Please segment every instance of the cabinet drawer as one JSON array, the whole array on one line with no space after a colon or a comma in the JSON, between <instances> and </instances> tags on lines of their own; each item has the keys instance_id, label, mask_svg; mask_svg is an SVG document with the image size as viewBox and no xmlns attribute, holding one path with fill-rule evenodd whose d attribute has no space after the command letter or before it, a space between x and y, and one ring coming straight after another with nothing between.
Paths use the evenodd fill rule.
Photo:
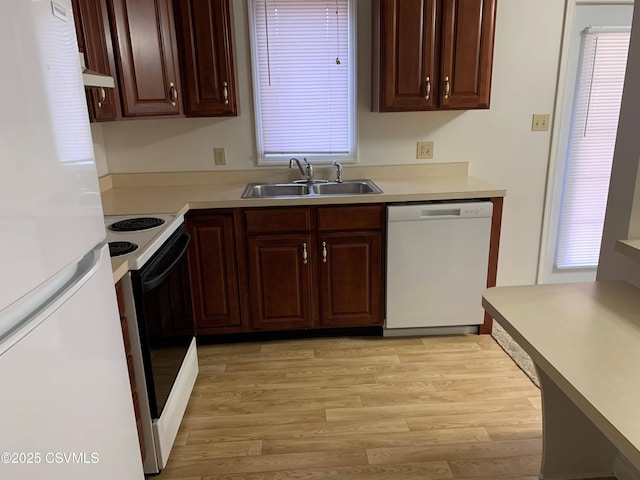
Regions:
<instances>
[{"instance_id":1,"label":"cabinet drawer","mask_svg":"<svg viewBox=\"0 0 640 480\"><path fill-rule=\"evenodd\" d=\"M318 218L318 231L347 230L379 229L383 228L385 211L384 204L375 204L373 205L339 206L333 207L319 207L317 212Z\"/></svg>"},{"instance_id":2,"label":"cabinet drawer","mask_svg":"<svg viewBox=\"0 0 640 480\"><path fill-rule=\"evenodd\" d=\"M273 232L277 233L290 232L302 232L311 230L311 210L308 208L267 208L269 209L249 210L251 209L244 210L244 217L247 234Z\"/></svg>"}]
</instances>

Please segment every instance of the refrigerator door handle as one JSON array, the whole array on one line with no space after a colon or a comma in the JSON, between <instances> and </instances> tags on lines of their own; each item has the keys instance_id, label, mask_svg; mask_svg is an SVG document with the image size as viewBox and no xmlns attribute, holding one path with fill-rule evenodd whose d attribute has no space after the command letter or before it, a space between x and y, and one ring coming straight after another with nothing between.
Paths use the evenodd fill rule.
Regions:
<instances>
[{"instance_id":1,"label":"refrigerator door handle","mask_svg":"<svg viewBox=\"0 0 640 480\"><path fill-rule=\"evenodd\" d=\"M91 251L77 263L66 268L40 288L31 292L8 307L1 312L2 324L0 324L0 355L6 352L22 338L44 321L49 315L63 304L94 276L99 267L99 263L105 254L107 247L101 246Z\"/></svg>"}]
</instances>

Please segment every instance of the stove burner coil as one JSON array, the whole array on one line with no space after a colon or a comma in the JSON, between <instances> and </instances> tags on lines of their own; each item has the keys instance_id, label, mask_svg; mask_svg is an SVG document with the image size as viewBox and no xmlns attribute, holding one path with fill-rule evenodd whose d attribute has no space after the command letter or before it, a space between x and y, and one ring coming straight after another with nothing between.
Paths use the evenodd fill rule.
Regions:
<instances>
[{"instance_id":1,"label":"stove burner coil","mask_svg":"<svg viewBox=\"0 0 640 480\"><path fill-rule=\"evenodd\" d=\"M128 242L117 241L117 242L108 242L110 254L111 257L115 257L128 254L134 251L138 248L138 245Z\"/></svg>"},{"instance_id":2,"label":"stove burner coil","mask_svg":"<svg viewBox=\"0 0 640 480\"><path fill-rule=\"evenodd\" d=\"M165 223L163 219L151 217L140 217L138 218L134 218L122 220L114 223L108 226L108 229L117 232L128 232L146 230L157 227Z\"/></svg>"}]
</instances>

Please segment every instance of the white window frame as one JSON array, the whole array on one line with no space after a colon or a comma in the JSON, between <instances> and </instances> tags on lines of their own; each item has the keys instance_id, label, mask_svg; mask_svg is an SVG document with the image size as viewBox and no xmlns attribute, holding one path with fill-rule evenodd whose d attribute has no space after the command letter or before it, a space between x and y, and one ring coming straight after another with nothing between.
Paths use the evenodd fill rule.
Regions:
<instances>
[{"instance_id":1,"label":"white window frame","mask_svg":"<svg viewBox=\"0 0 640 480\"><path fill-rule=\"evenodd\" d=\"M348 87L349 105L349 117L348 121L349 135L349 152L345 154L317 154L306 152L294 152L283 154L265 154L262 131L261 102L259 87L259 73L257 53L257 36L255 30L255 21L254 0L247 0L248 9L252 75L253 85L254 107L257 159L257 165L262 166L270 166L288 164L291 157L305 158L310 162L318 164L331 164L334 160L343 163L356 163L358 158L357 143L357 92L356 88L357 82L357 33L356 0L348 0L349 29L348 36L349 48L349 83Z\"/></svg>"},{"instance_id":2,"label":"white window frame","mask_svg":"<svg viewBox=\"0 0 640 480\"><path fill-rule=\"evenodd\" d=\"M595 280L597 267L590 267L559 270L555 268L555 260L563 185L566 167L569 133L571 128L573 104L581 49L581 31L590 26L631 26L633 0L570 0L567 7L558 84L558 91L554 113L553 130L541 240L537 282L542 283L586 282ZM584 19L591 14L589 21Z\"/></svg>"}]
</instances>

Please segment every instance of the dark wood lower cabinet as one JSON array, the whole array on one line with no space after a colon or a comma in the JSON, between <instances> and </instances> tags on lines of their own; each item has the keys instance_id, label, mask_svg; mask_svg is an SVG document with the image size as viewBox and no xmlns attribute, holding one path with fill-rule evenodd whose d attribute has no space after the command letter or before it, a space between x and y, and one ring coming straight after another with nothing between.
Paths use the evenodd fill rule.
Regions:
<instances>
[{"instance_id":1,"label":"dark wood lower cabinet","mask_svg":"<svg viewBox=\"0 0 640 480\"><path fill-rule=\"evenodd\" d=\"M320 326L333 327L382 325L383 321L382 244L382 232L371 233L325 234L319 236L319 246L321 254L320 275Z\"/></svg>"},{"instance_id":2,"label":"dark wood lower cabinet","mask_svg":"<svg viewBox=\"0 0 640 480\"><path fill-rule=\"evenodd\" d=\"M189 251L189 265L192 290L192 298L196 329L196 335L239 332L242 328L242 321L240 309L239 286L234 227L234 216L232 212L220 214L199 213L187 217L187 227L193 241Z\"/></svg>"},{"instance_id":3,"label":"dark wood lower cabinet","mask_svg":"<svg viewBox=\"0 0 640 480\"><path fill-rule=\"evenodd\" d=\"M283 207L220 209L195 211L187 215L187 228L193 239L189 252L190 279L197 335L207 335L330 328L381 326L384 318L384 238L385 204L307 207Z\"/></svg>"},{"instance_id":4,"label":"dark wood lower cabinet","mask_svg":"<svg viewBox=\"0 0 640 480\"><path fill-rule=\"evenodd\" d=\"M311 259L314 253L311 234L290 234L252 237L247 239L247 263L249 282L249 292L251 311L251 327L256 330L292 330L309 328L312 324L312 293L313 282L311 273L314 263Z\"/></svg>"},{"instance_id":5,"label":"dark wood lower cabinet","mask_svg":"<svg viewBox=\"0 0 640 480\"><path fill-rule=\"evenodd\" d=\"M256 330L269 330L377 326L383 324L383 258L384 204L364 205L252 209L244 212L250 306L251 327Z\"/></svg>"},{"instance_id":6,"label":"dark wood lower cabinet","mask_svg":"<svg viewBox=\"0 0 640 480\"><path fill-rule=\"evenodd\" d=\"M136 384L133 360L131 349L131 344L125 310L123 291L121 281L115 285L117 301L120 315L120 321L122 332L129 376L132 395L132 399L136 422L138 433L139 444L141 453L141 457L144 462L146 455L142 430L142 422L139 399Z\"/></svg>"}]
</instances>

